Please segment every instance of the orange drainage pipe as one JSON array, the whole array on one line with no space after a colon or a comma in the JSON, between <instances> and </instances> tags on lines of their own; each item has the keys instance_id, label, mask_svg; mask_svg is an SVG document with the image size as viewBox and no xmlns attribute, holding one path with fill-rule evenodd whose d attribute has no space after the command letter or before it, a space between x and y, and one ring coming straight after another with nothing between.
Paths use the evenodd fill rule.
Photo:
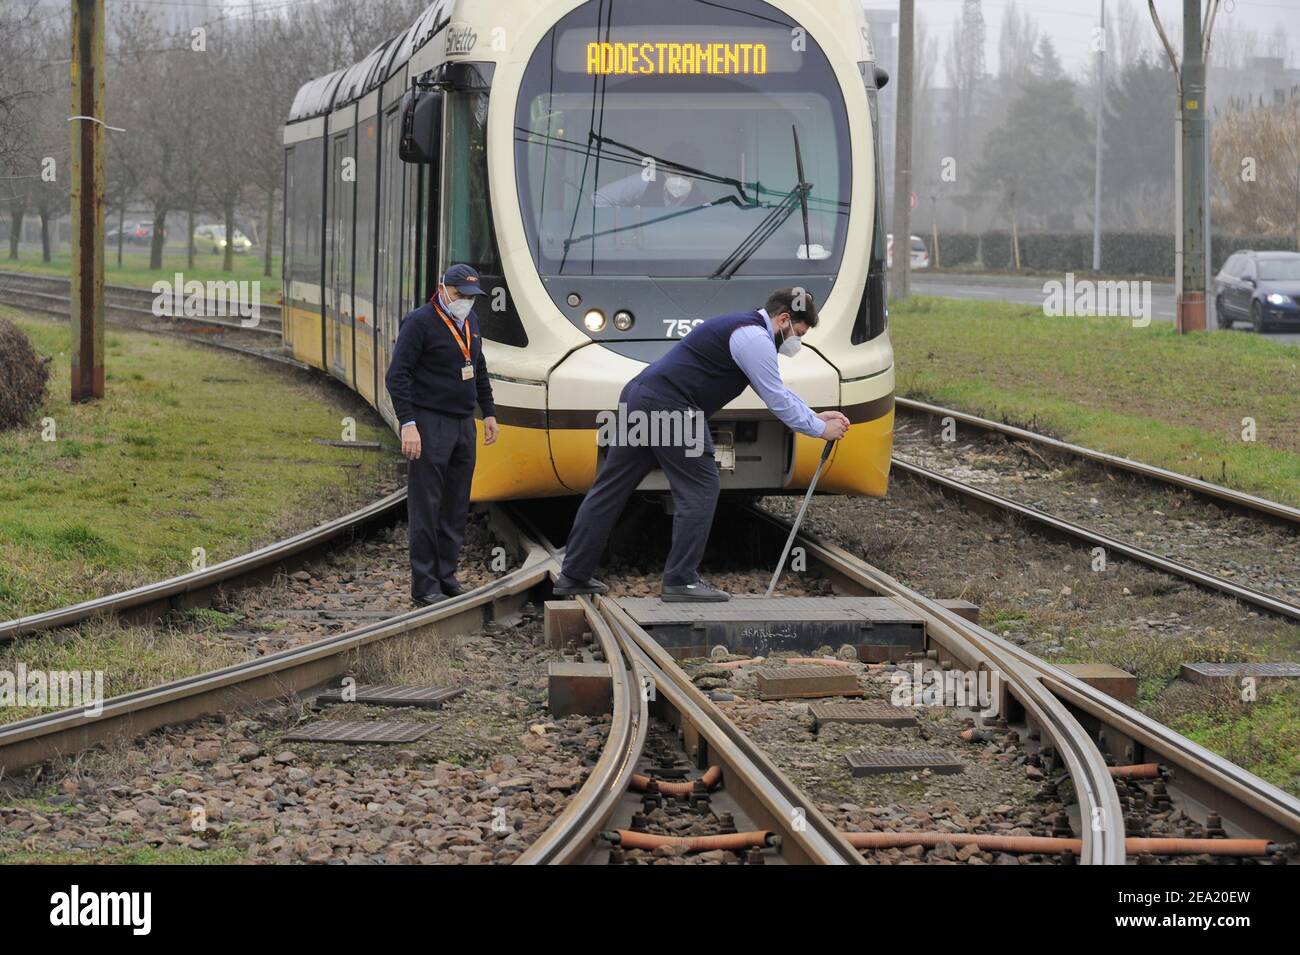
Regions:
<instances>
[{"instance_id":1,"label":"orange drainage pipe","mask_svg":"<svg viewBox=\"0 0 1300 955\"><path fill-rule=\"evenodd\" d=\"M930 848L945 842L955 846L976 845L980 850L1020 853L1060 854L1064 853L1081 854L1082 839L936 832L849 832L843 834L849 843L858 849L882 849L919 845ZM1203 854L1240 857L1269 855L1277 847L1267 840L1235 839L1125 838L1126 853L1130 855L1150 854L1161 855L1190 855Z\"/></svg>"},{"instance_id":2,"label":"orange drainage pipe","mask_svg":"<svg viewBox=\"0 0 1300 955\"><path fill-rule=\"evenodd\" d=\"M748 658L715 664L718 668L726 670L738 669L742 667L762 662L766 659L761 656Z\"/></svg>"},{"instance_id":3,"label":"orange drainage pipe","mask_svg":"<svg viewBox=\"0 0 1300 955\"><path fill-rule=\"evenodd\" d=\"M1147 763L1122 766L1108 767L1111 777L1117 779L1158 779L1162 778L1161 766L1157 763Z\"/></svg>"},{"instance_id":4,"label":"orange drainage pipe","mask_svg":"<svg viewBox=\"0 0 1300 955\"><path fill-rule=\"evenodd\" d=\"M604 833L605 838L612 843L630 849L654 849L661 846L685 846L688 851L739 850L764 847L770 844L776 844L774 834L769 831L755 831L718 835L690 837L682 837L652 834L620 829Z\"/></svg>"},{"instance_id":5,"label":"orange drainage pipe","mask_svg":"<svg viewBox=\"0 0 1300 955\"><path fill-rule=\"evenodd\" d=\"M675 782L659 780L654 780L650 777L643 774L634 773L631 778L631 788L639 792L647 792L651 782L657 783L657 790L660 794L675 796L690 796L694 790L694 781ZM701 778L707 790L711 790L718 785L722 777L722 771L719 765L711 765Z\"/></svg>"}]
</instances>

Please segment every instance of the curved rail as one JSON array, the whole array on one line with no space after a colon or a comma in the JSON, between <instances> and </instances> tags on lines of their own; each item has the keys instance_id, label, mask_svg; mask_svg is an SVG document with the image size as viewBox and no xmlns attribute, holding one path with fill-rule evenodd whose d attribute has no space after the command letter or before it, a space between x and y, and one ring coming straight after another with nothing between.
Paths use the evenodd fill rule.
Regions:
<instances>
[{"instance_id":1,"label":"curved rail","mask_svg":"<svg viewBox=\"0 0 1300 955\"><path fill-rule=\"evenodd\" d=\"M497 580L453 599L285 651L108 699L97 716L85 708L48 713L0 727L0 767L8 772L81 751L116 738L139 736L163 726L195 720L227 709L252 705L318 686L346 672L346 653L388 638L427 629L451 635L482 626L487 620L516 612L528 600L532 590L544 582L554 563L546 552L529 540L520 538L525 555L522 566Z\"/></svg>"},{"instance_id":2,"label":"curved rail","mask_svg":"<svg viewBox=\"0 0 1300 955\"><path fill-rule=\"evenodd\" d=\"M707 698L676 665L669 654L612 599L598 596L595 604L631 655L656 684L656 690L678 714L696 728L708 749L709 759L722 764L728 792L757 824L781 835L780 851L785 860L799 864L854 865L863 863L860 855L810 800L783 774L776 765Z\"/></svg>"},{"instance_id":3,"label":"curved rail","mask_svg":"<svg viewBox=\"0 0 1300 955\"><path fill-rule=\"evenodd\" d=\"M661 646L626 614L616 602L607 597L579 597L589 621L604 621L598 633L607 631L619 648L621 658L629 661L642 679L652 680L661 699L698 730L711 759L723 764L728 792L756 822L782 835L781 850L783 857L802 864L862 864L861 856L835 827L759 749L691 681ZM558 568L564 552L516 510L511 517L547 551ZM607 820L628 780L624 779L618 791L608 790L609 802L600 809ZM628 778L637 761L644 738L644 729L635 754L629 753Z\"/></svg>"},{"instance_id":4,"label":"curved rail","mask_svg":"<svg viewBox=\"0 0 1300 955\"><path fill-rule=\"evenodd\" d=\"M1293 843L1300 839L1300 800L1159 723L1001 637L967 621L918 593L922 611L953 627L976 632L983 643L1026 670L1075 715L1097 727L1098 747L1104 748L1118 764L1129 764L1157 758L1172 771L1168 782L1206 810L1220 813L1226 821L1258 837ZM831 571L871 589L893 586L908 591L897 581L853 555L810 534L800 534L807 551ZM787 524L774 516L758 511L781 530Z\"/></svg>"},{"instance_id":5,"label":"curved rail","mask_svg":"<svg viewBox=\"0 0 1300 955\"><path fill-rule=\"evenodd\" d=\"M1183 579L1203 589L1222 594L1280 617L1300 621L1300 606L1258 590L1210 574L1071 522L947 476L895 458L891 461L893 468L923 481L933 484L949 495L993 510L1014 514L1055 534L1089 546L1099 546L1166 573Z\"/></svg>"},{"instance_id":6,"label":"curved rail","mask_svg":"<svg viewBox=\"0 0 1300 955\"><path fill-rule=\"evenodd\" d=\"M1064 760L1076 789L1082 821L1082 863L1124 865L1125 851L1122 808L1103 755L1088 734L1064 706L1039 680L1036 673L1009 652L1002 639L970 622L836 546L801 531L799 541L809 555L850 586L896 598L911 606L925 619L927 638L939 644L948 656L969 669L987 669L998 673L1034 722L1050 737ZM781 539L789 532L790 524L753 506L748 512L762 521Z\"/></svg>"},{"instance_id":7,"label":"curved rail","mask_svg":"<svg viewBox=\"0 0 1300 955\"><path fill-rule=\"evenodd\" d=\"M156 619L169 610L198 604L202 596L221 586L267 573L291 560L299 561L342 539L354 537L374 527L392 523L404 516L407 491L403 488L351 513L327 522L309 530L207 568L69 606L0 623L0 641L55 628L73 625L103 614L122 616L128 614L145 619Z\"/></svg>"},{"instance_id":8,"label":"curved rail","mask_svg":"<svg viewBox=\"0 0 1300 955\"><path fill-rule=\"evenodd\" d=\"M636 664L623 655L621 642L599 614L595 613L590 603L583 601L587 619L609 665L613 682L611 727L604 750L579 791L552 825L516 860L516 864L573 864L584 856L616 810L623 793L627 789L643 748L649 723L647 701L640 691L641 679Z\"/></svg>"},{"instance_id":9,"label":"curved rail","mask_svg":"<svg viewBox=\"0 0 1300 955\"><path fill-rule=\"evenodd\" d=\"M938 417L948 417L979 430L994 433L1046 447L1094 462L1105 467L1125 471L1146 479L1176 486L1235 508L1275 519L1300 529L1300 509L1145 463L1066 442L1034 431L998 422L975 415L912 399L895 397L896 406L907 411Z\"/></svg>"}]
</instances>

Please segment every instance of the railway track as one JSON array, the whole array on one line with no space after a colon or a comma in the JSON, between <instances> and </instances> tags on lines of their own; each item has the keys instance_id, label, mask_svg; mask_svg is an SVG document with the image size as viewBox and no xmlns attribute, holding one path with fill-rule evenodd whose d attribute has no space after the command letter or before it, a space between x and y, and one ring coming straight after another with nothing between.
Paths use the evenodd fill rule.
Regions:
<instances>
[{"instance_id":1,"label":"railway track","mask_svg":"<svg viewBox=\"0 0 1300 955\"><path fill-rule=\"evenodd\" d=\"M1091 860L1117 864L1125 852L1124 814L1119 810L1109 766L1158 762L1167 774L1165 782L1176 804L1207 821L1209 831L1223 830L1227 835L1268 841L1272 856L1292 855L1300 838L1300 801L1173 731L915 591L839 547L803 532L799 541L813 562L833 578L843 592L870 592L905 600L926 618L928 638L940 657L966 668L990 664L1010 666L1009 671L1049 695L1054 705L1035 719L1047 719L1040 727L1052 735L1070 767L1073 780L1090 790L1094 825ZM779 548L788 533L788 523L755 507L749 513L764 530L768 548ZM1090 842L1084 832L1085 853Z\"/></svg>"},{"instance_id":2,"label":"railway track","mask_svg":"<svg viewBox=\"0 0 1300 955\"><path fill-rule=\"evenodd\" d=\"M1287 620L1300 621L1300 605L1283 597L1196 567L1060 516L902 458L895 454L891 465L897 471L935 488L949 497L981 512L1012 515L1050 536L1090 548L1102 547L1108 556L1118 555L1188 582L1201 589L1227 596L1255 609ZM1279 525L1287 532L1300 533L1300 510L1291 507L1131 460L1076 446L1030 431L928 404L899 399L900 406L932 418L951 417L980 431L1039 446L1103 467L1120 471L1163 487L1180 490L1250 517Z\"/></svg>"},{"instance_id":3,"label":"railway track","mask_svg":"<svg viewBox=\"0 0 1300 955\"><path fill-rule=\"evenodd\" d=\"M1300 528L1300 508L1272 501L1199 479L1130 459L1066 442L1038 432L913 399L895 397L895 407L908 414L938 420L950 417L956 422L981 432L998 435L1065 454L1110 469L1123 472L1160 485L1176 487L1203 498L1252 515L1273 519L1290 528Z\"/></svg>"},{"instance_id":4,"label":"railway track","mask_svg":"<svg viewBox=\"0 0 1300 955\"><path fill-rule=\"evenodd\" d=\"M291 357L281 345L280 309L278 305L261 306L261 317L257 326L245 326L237 319L218 317L196 317L155 313L153 306L154 294L148 290L116 286L105 286L105 320L112 324L150 333L174 335L191 341L261 358L306 371L309 366ZM0 304L66 319L69 314L69 280L65 278L0 271Z\"/></svg>"},{"instance_id":5,"label":"railway track","mask_svg":"<svg viewBox=\"0 0 1300 955\"><path fill-rule=\"evenodd\" d=\"M785 774L697 688L650 632L637 623L617 599L601 597L577 601L611 677L612 713L606 744L581 787L548 829L516 860L524 865L619 862L626 846L666 844L664 838L643 836L622 822L636 814L636 803L674 791L670 781L647 786L646 739L677 733L698 769L711 769L694 784L691 803L708 817L710 803L734 807L736 820L713 841L696 838L691 850L744 843L752 861L828 864L860 864L865 835L841 832ZM1124 812L1108 762L1128 765L1148 758L1161 761L1173 798L1190 812L1203 813L1211 830L1272 843L1260 854L1277 854L1300 833L1300 805L1288 796L927 599L837 548L804 534L799 543L843 593L879 593L907 603L926 618L926 640L940 663L999 672L1021 720L1040 735L1039 752L1067 769L1078 803L1071 853L1087 864L1123 864L1127 851L1157 852L1167 844L1126 842ZM416 633L451 635L508 617L545 596L562 554L519 515L498 509L493 517L500 537L512 541L523 561L518 569L453 601L379 621L299 648L106 701L98 718L76 710L47 714L0 728L0 764L7 773L109 741L311 690L340 676L347 654L391 638ZM789 529L779 520L754 509L748 515L769 546L778 546ZM27 623L27 629L84 619L87 607ZM117 603L119 613L157 604L138 593ZM249 566L231 562L208 577L249 572ZM1218 826L1208 813L1218 812L1224 821ZM890 837L908 845L906 834Z\"/></svg>"}]
</instances>

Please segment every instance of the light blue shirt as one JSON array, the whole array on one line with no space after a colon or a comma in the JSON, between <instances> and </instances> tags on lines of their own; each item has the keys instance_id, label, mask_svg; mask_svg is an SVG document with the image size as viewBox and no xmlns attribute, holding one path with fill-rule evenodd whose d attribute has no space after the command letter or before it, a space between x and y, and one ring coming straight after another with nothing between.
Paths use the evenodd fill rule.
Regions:
<instances>
[{"instance_id":1,"label":"light blue shirt","mask_svg":"<svg viewBox=\"0 0 1300 955\"><path fill-rule=\"evenodd\" d=\"M779 372L772 319L764 309L758 309L767 326L766 332L753 325L743 325L734 331L729 340L730 353L758 395L775 415L792 430L813 437L822 437L826 426L805 402L785 386Z\"/></svg>"}]
</instances>

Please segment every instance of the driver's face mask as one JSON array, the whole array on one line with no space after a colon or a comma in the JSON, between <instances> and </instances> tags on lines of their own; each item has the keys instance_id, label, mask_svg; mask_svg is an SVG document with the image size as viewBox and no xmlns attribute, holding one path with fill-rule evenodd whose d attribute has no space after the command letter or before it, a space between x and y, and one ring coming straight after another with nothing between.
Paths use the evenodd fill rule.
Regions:
<instances>
[{"instance_id":1,"label":"driver's face mask","mask_svg":"<svg viewBox=\"0 0 1300 955\"><path fill-rule=\"evenodd\" d=\"M793 322L789 322L782 328L778 329L776 337L777 348L779 353L788 357L794 357L801 348L801 337L793 332Z\"/></svg>"},{"instance_id":2,"label":"driver's face mask","mask_svg":"<svg viewBox=\"0 0 1300 955\"><path fill-rule=\"evenodd\" d=\"M692 185L689 179L678 175L670 175L666 177L664 187L668 195L675 199L681 199L688 195L692 189Z\"/></svg>"}]
</instances>

